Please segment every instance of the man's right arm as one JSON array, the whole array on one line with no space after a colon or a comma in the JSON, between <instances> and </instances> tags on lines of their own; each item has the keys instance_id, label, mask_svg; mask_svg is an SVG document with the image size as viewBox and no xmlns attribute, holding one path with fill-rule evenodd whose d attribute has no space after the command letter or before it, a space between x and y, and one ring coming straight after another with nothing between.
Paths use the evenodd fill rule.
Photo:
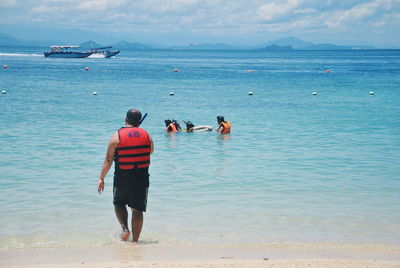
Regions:
<instances>
[{"instance_id":1,"label":"man's right arm","mask_svg":"<svg viewBox=\"0 0 400 268\"><path fill-rule=\"evenodd\" d=\"M219 125L216 129L217 132L222 133L222 132L224 128L225 127L221 124L219 124Z\"/></svg>"},{"instance_id":2,"label":"man's right arm","mask_svg":"<svg viewBox=\"0 0 400 268\"><path fill-rule=\"evenodd\" d=\"M109 142L107 151L103 164L101 172L99 176L98 183L98 192L101 193L104 189L104 179L112 165L115 153L116 147L118 146L119 140L118 134L117 132L112 135L112 136Z\"/></svg>"}]
</instances>

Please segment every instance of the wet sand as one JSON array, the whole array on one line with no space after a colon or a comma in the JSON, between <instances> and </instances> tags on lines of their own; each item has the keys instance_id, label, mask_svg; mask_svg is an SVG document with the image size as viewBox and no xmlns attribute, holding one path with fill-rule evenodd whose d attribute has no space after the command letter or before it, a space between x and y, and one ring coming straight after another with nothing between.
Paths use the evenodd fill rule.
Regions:
<instances>
[{"instance_id":1,"label":"wet sand","mask_svg":"<svg viewBox=\"0 0 400 268\"><path fill-rule=\"evenodd\" d=\"M196 244L191 245L185 244L158 244L136 245L129 243L122 243L116 246L95 248L55 248L33 249L12 249L0 251L0 267L277 267L391 267L400 267L400 246L360 244L242 244L218 245Z\"/></svg>"}]
</instances>

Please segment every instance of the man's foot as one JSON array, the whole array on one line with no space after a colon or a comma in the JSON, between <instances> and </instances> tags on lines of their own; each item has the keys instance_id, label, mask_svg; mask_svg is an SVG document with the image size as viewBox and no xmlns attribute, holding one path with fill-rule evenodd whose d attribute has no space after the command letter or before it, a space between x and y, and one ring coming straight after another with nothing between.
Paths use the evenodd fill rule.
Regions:
<instances>
[{"instance_id":1,"label":"man's foot","mask_svg":"<svg viewBox=\"0 0 400 268\"><path fill-rule=\"evenodd\" d=\"M120 237L122 241L126 241L129 237L130 236L130 232L128 228L129 227L123 226L122 227L122 232Z\"/></svg>"}]
</instances>

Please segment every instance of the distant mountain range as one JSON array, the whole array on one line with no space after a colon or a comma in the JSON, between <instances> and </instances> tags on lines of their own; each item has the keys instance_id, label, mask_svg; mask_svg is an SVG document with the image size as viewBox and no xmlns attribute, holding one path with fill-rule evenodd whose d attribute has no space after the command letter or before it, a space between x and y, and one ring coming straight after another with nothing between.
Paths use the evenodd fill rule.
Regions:
<instances>
[{"instance_id":1,"label":"distant mountain range","mask_svg":"<svg viewBox=\"0 0 400 268\"><path fill-rule=\"evenodd\" d=\"M120 41L109 44L100 44L94 41L87 41L78 45L83 49L87 49L108 46L112 46L117 49L135 49L139 50L156 49L171 49L184 50L188 49L197 50L226 50L249 49L249 47L245 47L233 46L228 44L222 43L189 44L184 46L166 47L135 42ZM294 37L287 37L272 41L257 47L252 47L252 49L275 51L292 50L342 50L365 49L376 49L375 47L362 45L346 46L331 44L316 44L304 41ZM63 45L75 45L68 42L54 41L22 41L8 34L0 33L0 46L38 46Z\"/></svg>"},{"instance_id":2,"label":"distant mountain range","mask_svg":"<svg viewBox=\"0 0 400 268\"><path fill-rule=\"evenodd\" d=\"M372 46L365 46L361 45L355 46L344 46L332 44L314 44L310 42L306 42L302 40L292 37L282 38L265 44L264 50L341 50L364 49L377 49Z\"/></svg>"},{"instance_id":3,"label":"distant mountain range","mask_svg":"<svg viewBox=\"0 0 400 268\"><path fill-rule=\"evenodd\" d=\"M58 41L22 41L10 35L6 34L0 33L0 46L39 46L41 47L53 45L77 45L74 43L69 43ZM100 44L94 41L88 41L79 44L81 49L88 49L101 47L108 46L112 46L119 49L158 49L163 48L155 45L148 45L140 43L134 42L136 43L132 43L125 41L120 41L115 43L109 44Z\"/></svg>"},{"instance_id":4,"label":"distant mountain range","mask_svg":"<svg viewBox=\"0 0 400 268\"><path fill-rule=\"evenodd\" d=\"M136 43L132 43L125 41L121 41L111 44L105 44L107 45L97 43L93 41L89 41L79 44L80 48L85 49L89 49L102 47L107 46L112 46L119 49L143 49L141 50L150 49L158 49L161 48L153 45L147 45L135 42Z\"/></svg>"},{"instance_id":5,"label":"distant mountain range","mask_svg":"<svg viewBox=\"0 0 400 268\"><path fill-rule=\"evenodd\" d=\"M8 45L12 46L15 45L19 46L22 45L23 42L22 42L16 38L10 35L2 33L0 33L0 45L4 46L8 46Z\"/></svg>"},{"instance_id":6,"label":"distant mountain range","mask_svg":"<svg viewBox=\"0 0 400 268\"><path fill-rule=\"evenodd\" d=\"M174 49L182 49L187 50L185 49L202 50L230 50L241 49L240 47L232 46L225 43L205 43L203 44L191 44L183 46L176 46L171 48Z\"/></svg>"},{"instance_id":7,"label":"distant mountain range","mask_svg":"<svg viewBox=\"0 0 400 268\"><path fill-rule=\"evenodd\" d=\"M263 48L264 50L281 51L294 50L294 48L290 45L283 45L283 46L272 44L274 45L265 46L267 47Z\"/></svg>"}]
</instances>

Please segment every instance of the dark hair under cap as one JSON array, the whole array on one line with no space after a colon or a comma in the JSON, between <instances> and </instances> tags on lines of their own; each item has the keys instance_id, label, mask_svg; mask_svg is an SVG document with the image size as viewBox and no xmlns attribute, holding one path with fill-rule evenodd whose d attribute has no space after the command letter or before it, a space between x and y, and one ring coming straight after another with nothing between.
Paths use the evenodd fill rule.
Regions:
<instances>
[{"instance_id":1,"label":"dark hair under cap","mask_svg":"<svg viewBox=\"0 0 400 268\"><path fill-rule=\"evenodd\" d=\"M134 126L139 126L142 117L141 112L135 109L129 109L126 115L126 121L130 124Z\"/></svg>"},{"instance_id":2,"label":"dark hair under cap","mask_svg":"<svg viewBox=\"0 0 400 268\"><path fill-rule=\"evenodd\" d=\"M223 116L217 116L217 121L220 122L224 122L225 121Z\"/></svg>"}]
</instances>

